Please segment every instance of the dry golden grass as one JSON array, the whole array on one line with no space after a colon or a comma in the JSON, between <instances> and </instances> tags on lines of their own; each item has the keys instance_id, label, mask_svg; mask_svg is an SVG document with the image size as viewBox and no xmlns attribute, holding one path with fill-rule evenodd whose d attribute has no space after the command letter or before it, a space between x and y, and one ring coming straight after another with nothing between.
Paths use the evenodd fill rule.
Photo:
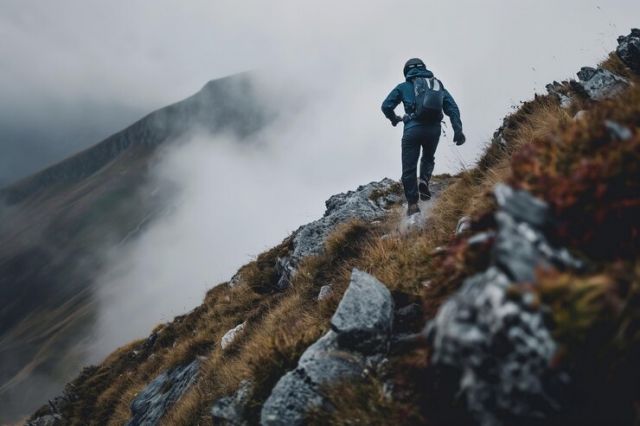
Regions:
<instances>
[{"instance_id":1,"label":"dry golden grass","mask_svg":"<svg viewBox=\"0 0 640 426\"><path fill-rule=\"evenodd\" d=\"M433 249L451 241L457 220L463 215L480 216L492 208L492 200L487 194L495 182L507 179L510 171L508 164L510 152L493 143L479 163L483 166L461 173L435 202L428 222L423 229L404 234L397 233L402 212L398 211L376 226L355 221L341 226L326 240L325 254L304 260L294 278L292 288L281 294L269 293L277 277L274 269L276 258L286 255L291 246L290 238L241 269L237 286L220 285L208 293L202 306L169 324L156 327L157 341L144 359L131 358L132 350L139 350L143 342L136 342L110 355L101 367L104 372L88 381L102 383L95 400L76 413L79 422L92 418L113 425L121 424L130 416L129 406L136 394L154 377L162 371L189 362L198 355L203 360L198 381L176 404L163 421L169 425L211 424L209 410L213 401L236 390L241 380L250 377L255 384L250 406L251 413L256 418L262 403L279 377L294 367L300 354L314 341L328 330L329 320L348 284L352 268L357 267L372 273L396 292L420 295L423 282L433 277ZM512 116L513 125L505 130L510 146L522 146L530 138L546 136L551 127L568 118L551 99L538 99L524 112L520 111ZM231 347L224 351L220 350L219 341L224 333L245 320L248 325ZM320 286L331 283L335 292L328 300L318 303L315 299Z\"/></svg>"},{"instance_id":2,"label":"dry golden grass","mask_svg":"<svg viewBox=\"0 0 640 426\"><path fill-rule=\"evenodd\" d=\"M624 64L615 52L611 52L607 58L599 64L599 67L603 68L623 77L634 80L637 79L637 76L633 74L629 68Z\"/></svg>"},{"instance_id":3,"label":"dry golden grass","mask_svg":"<svg viewBox=\"0 0 640 426\"><path fill-rule=\"evenodd\" d=\"M442 301L458 288L463 279L487 263L487 252L482 248L470 249L463 239L453 235L460 216L472 217L474 231L490 226L490 214L495 208L491 191L497 182L523 183L523 177L514 175L513 157L538 145L540 141L552 141L574 128L588 125L574 122L573 115L580 108L593 106L582 100L566 111L552 96L538 96L505 119L502 135L507 142L506 147L494 140L490 142L476 166L453 177L442 177L449 185L432 204L428 220L422 228L403 233L399 231L403 213L399 209L377 224L367 224L356 221L339 226L326 241L324 255L304 259L292 281L292 287L281 293L271 291L278 277L275 268L276 260L289 252L292 243L290 237L239 270L237 286L219 285L208 292L203 304L190 313L156 328L157 339L151 348L144 349L144 341L135 342L120 349L108 357L102 365L81 376L75 383L83 396L68 412L75 424L124 424L130 415L129 405L138 392L160 372L200 357L202 362L197 382L172 408L162 422L167 425L213 424L209 412L212 402L236 390L243 379L251 379L255 386L249 405L250 417L257 419L262 404L279 378L287 371L294 368L301 353L329 328L329 320L349 282L351 270L355 267L373 274L390 288L395 297L423 298L426 317L433 315ZM390 404L384 397L379 381L371 377L362 385L346 384L334 390L336 411L332 417L323 420L340 424L341 419L365 424L386 423L391 419L400 423L410 418L421 421L425 418L417 404L437 410L433 402L420 402L421 394L429 393L415 384L420 381L429 381L422 376L427 357L424 352L417 351L392 359L399 371L405 371L404 383L417 397ZM247 326L230 347L223 351L218 343L225 332L245 321ZM333 285L333 295L321 302L316 301L318 290L325 284ZM603 66L619 72L620 64L616 57L607 59Z\"/></svg>"}]
</instances>

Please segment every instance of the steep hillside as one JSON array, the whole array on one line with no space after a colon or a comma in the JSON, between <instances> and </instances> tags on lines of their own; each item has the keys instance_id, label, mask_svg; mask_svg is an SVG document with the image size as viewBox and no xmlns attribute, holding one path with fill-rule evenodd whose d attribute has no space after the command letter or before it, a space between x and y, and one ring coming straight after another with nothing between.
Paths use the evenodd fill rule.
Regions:
<instances>
[{"instance_id":1,"label":"steep hillside","mask_svg":"<svg viewBox=\"0 0 640 426\"><path fill-rule=\"evenodd\" d=\"M196 424L484 424L638 424L640 396L640 260L640 31L620 39L618 50L597 68L582 68L578 80L548 85L548 94L524 103L498 129L475 167L457 175L434 177L435 200L423 205L424 216L406 221L398 183L387 179L329 199L324 217L297 230L276 247L240 269L233 279L210 290L201 306L167 324L158 325L147 339L133 342L111 354L101 365L88 367L60 395L33 415L29 424L191 425Z\"/></svg>"},{"instance_id":2,"label":"steep hillside","mask_svg":"<svg viewBox=\"0 0 640 426\"><path fill-rule=\"evenodd\" d=\"M90 334L95 312L93 300L93 279L102 257L108 248L124 244L165 209L166 190L153 193L143 189L154 164L158 148L194 130L235 133L240 139L265 125L272 117L267 108L261 108L248 75L239 75L209 82L196 94L182 101L156 111L94 146L64 161L5 188L0 191L0 337L0 421L26 414L47 398L60 391L62 385L78 372L78 363L84 363L82 341Z\"/></svg>"}]
</instances>

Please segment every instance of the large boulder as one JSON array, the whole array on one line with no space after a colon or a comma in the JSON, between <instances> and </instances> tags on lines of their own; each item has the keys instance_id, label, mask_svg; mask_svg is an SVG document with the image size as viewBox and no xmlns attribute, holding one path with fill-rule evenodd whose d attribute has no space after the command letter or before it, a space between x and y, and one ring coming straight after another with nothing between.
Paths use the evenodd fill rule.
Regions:
<instances>
[{"instance_id":1,"label":"large boulder","mask_svg":"<svg viewBox=\"0 0 640 426\"><path fill-rule=\"evenodd\" d=\"M600 68L584 67L577 73L579 80L578 82L574 81L571 82L573 88L595 101L600 101L614 97L627 88L630 84L628 80L607 70Z\"/></svg>"},{"instance_id":2,"label":"large boulder","mask_svg":"<svg viewBox=\"0 0 640 426\"><path fill-rule=\"evenodd\" d=\"M353 269L350 284L331 321L332 329L307 349L301 357L295 370L286 373L278 382L263 406L261 414L261 425L301 425L305 423L306 416L311 409L323 407L328 404L322 389L340 381L358 379L363 375L367 367L376 364L387 350L393 324L393 300L390 293L382 283L366 273Z\"/></svg>"},{"instance_id":3,"label":"large boulder","mask_svg":"<svg viewBox=\"0 0 640 426\"><path fill-rule=\"evenodd\" d=\"M500 184L494 190L498 208L495 216L497 227L490 268L484 272L468 278L460 290L443 305L434 319L427 327L427 338L432 347L431 363L434 367L456 372L458 394L465 400L468 409L480 424L488 426L513 424L534 419L544 419L558 408L559 402L556 391L566 383L566 375L551 366L557 349L542 312L537 305L534 295L522 288L512 291L520 283L533 282L537 269L551 266L562 269L579 269L582 265L565 249L553 247L544 235L552 222L547 204L528 193Z\"/></svg>"},{"instance_id":4,"label":"large boulder","mask_svg":"<svg viewBox=\"0 0 640 426\"><path fill-rule=\"evenodd\" d=\"M640 29L632 29L630 34L626 36L620 36L618 39L618 45L616 52L622 61L633 71L638 74L640 74Z\"/></svg>"},{"instance_id":5,"label":"large boulder","mask_svg":"<svg viewBox=\"0 0 640 426\"><path fill-rule=\"evenodd\" d=\"M199 368L199 361L196 360L186 365L176 367L159 375L142 390L133 401L131 405L132 417L127 424L127 426L146 426L157 425L166 412L175 402L179 400L196 379Z\"/></svg>"},{"instance_id":6,"label":"large boulder","mask_svg":"<svg viewBox=\"0 0 640 426\"><path fill-rule=\"evenodd\" d=\"M366 353L371 352L381 352L387 350L388 339L393 323L393 300L388 289L374 277L358 270L354 269L351 277L351 281L331 321L332 329L337 332L341 346Z\"/></svg>"}]
</instances>

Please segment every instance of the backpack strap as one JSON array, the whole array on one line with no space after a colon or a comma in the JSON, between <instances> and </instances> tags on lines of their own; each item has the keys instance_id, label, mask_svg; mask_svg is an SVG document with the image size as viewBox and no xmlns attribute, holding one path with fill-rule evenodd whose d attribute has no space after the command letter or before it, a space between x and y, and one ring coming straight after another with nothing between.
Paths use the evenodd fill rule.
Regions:
<instances>
[{"instance_id":1,"label":"backpack strap","mask_svg":"<svg viewBox=\"0 0 640 426\"><path fill-rule=\"evenodd\" d=\"M433 77L429 79L426 79L428 88L431 90L436 91L440 91L442 88L442 86L440 82L437 78Z\"/></svg>"}]
</instances>

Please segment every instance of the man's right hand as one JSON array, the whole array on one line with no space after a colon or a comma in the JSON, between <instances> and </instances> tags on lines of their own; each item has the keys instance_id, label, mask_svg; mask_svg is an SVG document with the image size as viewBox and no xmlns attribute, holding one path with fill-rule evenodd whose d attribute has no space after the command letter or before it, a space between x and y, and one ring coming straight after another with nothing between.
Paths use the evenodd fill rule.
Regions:
<instances>
[{"instance_id":1,"label":"man's right hand","mask_svg":"<svg viewBox=\"0 0 640 426\"><path fill-rule=\"evenodd\" d=\"M457 146L460 146L464 144L466 140L466 138L464 134L463 134L461 130L460 132L456 132L454 135L453 141L455 142Z\"/></svg>"}]
</instances>

